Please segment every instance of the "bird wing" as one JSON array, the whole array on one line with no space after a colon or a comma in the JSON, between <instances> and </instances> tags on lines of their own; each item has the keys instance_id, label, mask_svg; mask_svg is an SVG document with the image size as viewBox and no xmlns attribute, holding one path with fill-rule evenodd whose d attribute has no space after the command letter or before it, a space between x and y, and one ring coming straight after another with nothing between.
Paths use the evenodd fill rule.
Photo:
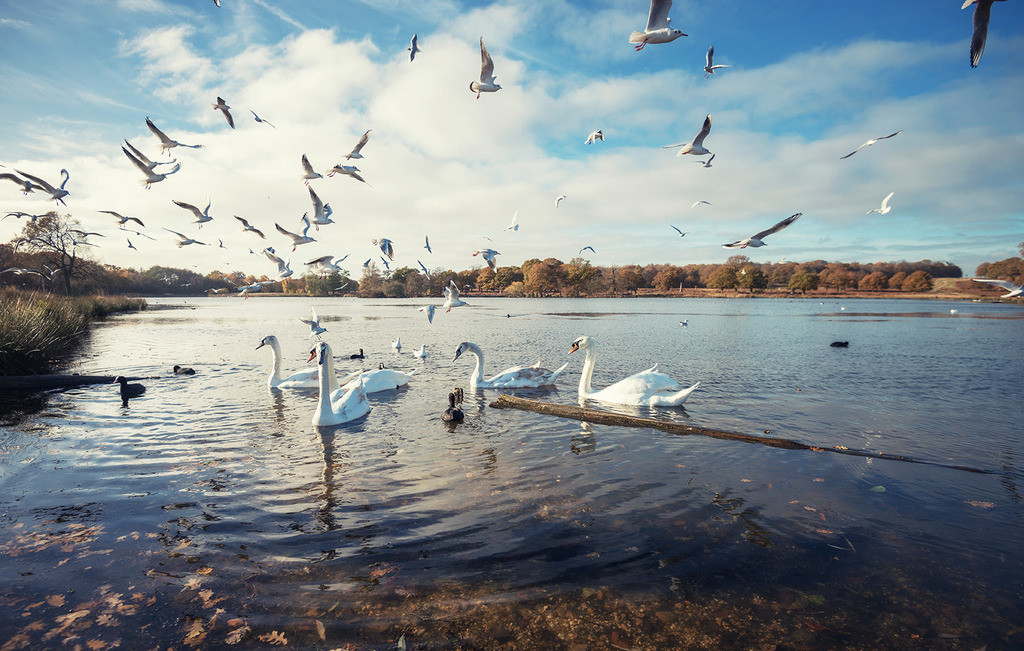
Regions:
<instances>
[{"instance_id":1,"label":"bird wing","mask_svg":"<svg viewBox=\"0 0 1024 651\"><path fill-rule=\"evenodd\" d=\"M134 165L148 177L152 173L152 169L144 163L129 151L122 146L122 150L128 158L132 161Z\"/></svg>"},{"instance_id":2,"label":"bird wing","mask_svg":"<svg viewBox=\"0 0 1024 651\"><path fill-rule=\"evenodd\" d=\"M246 219L236 215L233 216L236 220L240 221L243 226L247 229L251 228L251 226L247 220Z\"/></svg>"},{"instance_id":3,"label":"bird wing","mask_svg":"<svg viewBox=\"0 0 1024 651\"><path fill-rule=\"evenodd\" d=\"M166 230L176 235L184 241L190 240L189 239L189 238L180 233L164 227L164 230Z\"/></svg>"},{"instance_id":4,"label":"bird wing","mask_svg":"<svg viewBox=\"0 0 1024 651\"><path fill-rule=\"evenodd\" d=\"M125 140L125 143L134 156L148 167L152 166L153 162L147 157L139 150L132 145L129 141Z\"/></svg>"},{"instance_id":5,"label":"bird wing","mask_svg":"<svg viewBox=\"0 0 1024 651\"><path fill-rule=\"evenodd\" d=\"M235 128L233 117L229 110L227 108L223 108L219 110L221 110L225 117L229 125L232 129Z\"/></svg>"},{"instance_id":6,"label":"bird wing","mask_svg":"<svg viewBox=\"0 0 1024 651\"><path fill-rule=\"evenodd\" d=\"M898 130L898 131L888 135L879 137L874 140L878 141L876 140L887 139L893 137L901 133L902 131L903 130Z\"/></svg>"},{"instance_id":7,"label":"bird wing","mask_svg":"<svg viewBox=\"0 0 1024 651\"><path fill-rule=\"evenodd\" d=\"M976 282L991 284L1013 291L1020 289L1021 287L1009 281L994 279L987 279L973 278L972 280Z\"/></svg>"},{"instance_id":8,"label":"bird wing","mask_svg":"<svg viewBox=\"0 0 1024 651\"><path fill-rule=\"evenodd\" d=\"M307 265L330 264L332 257L331 255L325 255L307 262L303 264Z\"/></svg>"},{"instance_id":9,"label":"bird wing","mask_svg":"<svg viewBox=\"0 0 1024 651\"><path fill-rule=\"evenodd\" d=\"M310 197L313 203L314 213L318 216L322 214L324 210L324 205L322 201L315 192L312 187L308 188Z\"/></svg>"},{"instance_id":10,"label":"bird wing","mask_svg":"<svg viewBox=\"0 0 1024 651\"><path fill-rule=\"evenodd\" d=\"M279 257L267 250L262 251L268 259L280 267L284 266L284 261Z\"/></svg>"},{"instance_id":11,"label":"bird wing","mask_svg":"<svg viewBox=\"0 0 1024 651\"><path fill-rule=\"evenodd\" d=\"M482 37L480 39L482 65L481 66L480 82L485 84L494 83L495 77L493 73L494 67L493 61L487 50Z\"/></svg>"},{"instance_id":12,"label":"bird wing","mask_svg":"<svg viewBox=\"0 0 1024 651\"><path fill-rule=\"evenodd\" d=\"M755 234L752 239L756 239L760 240L769 235L780 231L788 226L802 216L802 213L797 213L781 221L770 228Z\"/></svg>"},{"instance_id":13,"label":"bird wing","mask_svg":"<svg viewBox=\"0 0 1024 651\"><path fill-rule=\"evenodd\" d=\"M706 66L710 68L713 66L713 62L714 50L713 46L709 46L709 48L706 54Z\"/></svg>"},{"instance_id":14,"label":"bird wing","mask_svg":"<svg viewBox=\"0 0 1024 651\"><path fill-rule=\"evenodd\" d=\"M649 32L655 30L668 27L671 20L668 15L672 5L672 0L652 0L649 12L648 22L645 31Z\"/></svg>"},{"instance_id":15,"label":"bird wing","mask_svg":"<svg viewBox=\"0 0 1024 651\"><path fill-rule=\"evenodd\" d=\"M350 155L359 153L363 147L367 144L371 130L367 130L360 139L357 144L353 149Z\"/></svg>"},{"instance_id":16,"label":"bird wing","mask_svg":"<svg viewBox=\"0 0 1024 651\"><path fill-rule=\"evenodd\" d=\"M888 205L888 203L894 194L894 192L892 192L884 198L881 204L881 209L885 210Z\"/></svg>"},{"instance_id":17,"label":"bird wing","mask_svg":"<svg viewBox=\"0 0 1024 651\"><path fill-rule=\"evenodd\" d=\"M275 223L276 230L282 234L294 239L298 237L297 235L286 230L279 225L280 224Z\"/></svg>"},{"instance_id":18,"label":"bird wing","mask_svg":"<svg viewBox=\"0 0 1024 651\"><path fill-rule=\"evenodd\" d=\"M973 29L971 41L970 52L971 67L977 67L984 51L987 35L988 24L989 25L992 2L979 1L975 9L973 16Z\"/></svg>"},{"instance_id":19,"label":"bird wing","mask_svg":"<svg viewBox=\"0 0 1024 651\"><path fill-rule=\"evenodd\" d=\"M721 245L724 248L738 248L742 247L745 243L749 243L749 240L741 240L730 243Z\"/></svg>"},{"instance_id":20,"label":"bird wing","mask_svg":"<svg viewBox=\"0 0 1024 651\"><path fill-rule=\"evenodd\" d=\"M174 204L182 208L190 211L199 219L203 219L203 213L194 205L179 201L175 200L171 200Z\"/></svg>"},{"instance_id":21,"label":"bird wing","mask_svg":"<svg viewBox=\"0 0 1024 651\"><path fill-rule=\"evenodd\" d=\"M151 132L161 140L161 142L169 144L175 142L172 140L153 123L149 117L146 118L146 123Z\"/></svg>"},{"instance_id":22,"label":"bird wing","mask_svg":"<svg viewBox=\"0 0 1024 651\"><path fill-rule=\"evenodd\" d=\"M710 132L711 128L711 123L710 114L708 114L704 122L701 130L693 140L692 144L703 146L703 142L704 140Z\"/></svg>"},{"instance_id":23,"label":"bird wing","mask_svg":"<svg viewBox=\"0 0 1024 651\"><path fill-rule=\"evenodd\" d=\"M316 174L312 167L306 155L303 153L301 160L304 172L307 174Z\"/></svg>"},{"instance_id":24,"label":"bird wing","mask_svg":"<svg viewBox=\"0 0 1024 651\"><path fill-rule=\"evenodd\" d=\"M56 188L40 178L17 170L15 170L16 173L35 183L37 185L42 189L51 194L57 192Z\"/></svg>"},{"instance_id":25,"label":"bird wing","mask_svg":"<svg viewBox=\"0 0 1024 651\"><path fill-rule=\"evenodd\" d=\"M673 225L670 224L671 229L672 228L678 233L679 233L681 237L683 234L683 232L678 228Z\"/></svg>"}]
</instances>

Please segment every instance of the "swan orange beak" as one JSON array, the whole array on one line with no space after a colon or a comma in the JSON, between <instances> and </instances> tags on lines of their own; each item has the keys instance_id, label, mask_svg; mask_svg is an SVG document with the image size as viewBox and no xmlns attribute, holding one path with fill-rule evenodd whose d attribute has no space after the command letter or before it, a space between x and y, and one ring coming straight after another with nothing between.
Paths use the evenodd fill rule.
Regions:
<instances>
[{"instance_id":1,"label":"swan orange beak","mask_svg":"<svg viewBox=\"0 0 1024 651\"><path fill-rule=\"evenodd\" d=\"M572 353L577 351L579 348L578 342L573 342L571 346L568 354L572 354Z\"/></svg>"},{"instance_id":2,"label":"swan orange beak","mask_svg":"<svg viewBox=\"0 0 1024 651\"><path fill-rule=\"evenodd\" d=\"M317 353L316 348L315 348L311 350L309 355L307 359L307 364L311 361L316 357Z\"/></svg>"}]
</instances>

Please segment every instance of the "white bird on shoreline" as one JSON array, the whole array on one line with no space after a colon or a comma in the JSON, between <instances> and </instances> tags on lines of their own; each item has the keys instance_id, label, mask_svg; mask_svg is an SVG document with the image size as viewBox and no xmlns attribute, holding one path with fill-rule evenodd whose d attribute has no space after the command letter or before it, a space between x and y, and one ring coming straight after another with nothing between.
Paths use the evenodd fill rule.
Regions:
<instances>
[{"instance_id":1,"label":"white bird on shoreline","mask_svg":"<svg viewBox=\"0 0 1024 651\"><path fill-rule=\"evenodd\" d=\"M878 213L881 214L886 214L890 212L891 208L888 204L890 199L894 196L894 192L890 192L883 200L880 208L871 209L864 214Z\"/></svg>"},{"instance_id":2,"label":"white bird on shoreline","mask_svg":"<svg viewBox=\"0 0 1024 651\"><path fill-rule=\"evenodd\" d=\"M478 100L483 92L495 92L501 89L501 86L496 83L496 77L493 73L494 69L494 63L486 48L482 35L480 38L481 62L481 70L479 82L475 81L470 83L469 87L470 91L475 93Z\"/></svg>"},{"instance_id":3,"label":"white bird on shoreline","mask_svg":"<svg viewBox=\"0 0 1024 651\"><path fill-rule=\"evenodd\" d=\"M205 208L201 211L197 206L176 200L172 200L173 203L178 206L193 213L197 220L191 223L199 224L199 228L202 228L202 224L213 220L213 218L209 216L209 210L211 206L211 202L208 198L208 202Z\"/></svg>"},{"instance_id":4,"label":"white bird on shoreline","mask_svg":"<svg viewBox=\"0 0 1024 651\"><path fill-rule=\"evenodd\" d=\"M862 148L870 146L874 144L880 140L891 138L901 133L902 129L898 131L888 135L876 138L870 139L853 151L839 158L842 160L850 157L856 153Z\"/></svg>"},{"instance_id":5,"label":"white bird on shoreline","mask_svg":"<svg viewBox=\"0 0 1024 651\"><path fill-rule=\"evenodd\" d=\"M971 67L975 68L980 62L986 43L988 26L990 21L991 8L994 1L1005 1L1003 0L966 0L962 6L962 10L973 4L977 4L972 19L973 27L970 51L970 57Z\"/></svg>"},{"instance_id":6,"label":"white bird on shoreline","mask_svg":"<svg viewBox=\"0 0 1024 651\"><path fill-rule=\"evenodd\" d=\"M672 0L651 0L648 19L644 32L634 31L630 34L629 42L635 44L635 51L640 51L648 44L654 44L667 43L687 34L670 27L671 19L668 14L672 6Z\"/></svg>"},{"instance_id":7,"label":"white bird on shoreline","mask_svg":"<svg viewBox=\"0 0 1024 651\"><path fill-rule=\"evenodd\" d=\"M154 124L148 116L146 122L147 126L150 130L160 141L160 148L169 155L169 150L176 147L184 147L196 149L204 147L201 145L190 145L171 139Z\"/></svg>"},{"instance_id":8,"label":"white bird on shoreline","mask_svg":"<svg viewBox=\"0 0 1024 651\"><path fill-rule=\"evenodd\" d=\"M710 45L706 55L706 64L703 69L704 69L706 78L714 74L716 69L720 69L728 67L732 67L732 65L716 64L713 63L714 51L714 47Z\"/></svg>"},{"instance_id":9,"label":"white bird on shoreline","mask_svg":"<svg viewBox=\"0 0 1024 651\"><path fill-rule=\"evenodd\" d=\"M349 160L353 158L358 159L362 159L363 157L360 152L363 147L367 144L371 130L367 130L362 136L358 142L349 154L345 156L346 160Z\"/></svg>"},{"instance_id":10,"label":"white bird on shoreline","mask_svg":"<svg viewBox=\"0 0 1024 651\"><path fill-rule=\"evenodd\" d=\"M136 157L128 150L122 147L122 150L132 163L147 177L139 182L147 189L154 183L160 182L170 175L175 173L180 170L180 163L175 163L173 168L169 172L163 173L157 173L152 166L148 165Z\"/></svg>"},{"instance_id":11,"label":"white bird on shoreline","mask_svg":"<svg viewBox=\"0 0 1024 651\"><path fill-rule=\"evenodd\" d=\"M278 232L290 238L293 244L292 251L299 245L311 243L316 241L315 239L307 235L311 223L306 214L304 214L302 220L305 224L305 226L300 234L293 233L283 228L275 222L275 227Z\"/></svg>"},{"instance_id":12,"label":"white bird on shoreline","mask_svg":"<svg viewBox=\"0 0 1024 651\"><path fill-rule=\"evenodd\" d=\"M395 350L400 353L401 351L402 345L401 340L399 335L391 344L391 347Z\"/></svg>"},{"instance_id":13,"label":"white bird on shoreline","mask_svg":"<svg viewBox=\"0 0 1024 651\"><path fill-rule=\"evenodd\" d=\"M750 237L728 244L724 244L722 248L736 248L756 247L766 246L762 240L769 235L780 231L788 226L802 216L802 213L797 213L781 221L770 228L762 231Z\"/></svg>"},{"instance_id":14,"label":"white bird on shoreline","mask_svg":"<svg viewBox=\"0 0 1024 651\"><path fill-rule=\"evenodd\" d=\"M710 114L708 114L703 124L701 131L688 143L682 143L661 147L664 148L670 148L681 147L676 156L682 156L686 154L703 155L712 153L704 147L704 140L709 135L711 128L711 123Z\"/></svg>"},{"instance_id":15,"label":"white bird on shoreline","mask_svg":"<svg viewBox=\"0 0 1024 651\"><path fill-rule=\"evenodd\" d=\"M50 195L51 200L66 206L64 198L70 194L65 188L70 178L69 172L65 169L61 169L60 172L63 180L59 188L55 187L42 179L33 175L16 170L15 172L35 184L36 188L42 190Z\"/></svg>"},{"instance_id":16,"label":"white bird on shoreline","mask_svg":"<svg viewBox=\"0 0 1024 651\"><path fill-rule=\"evenodd\" d=\"M224 99L218 96L216 103L211 105L213 109L218 110L222 112L230 127L234 129L235 127L233 118L229 110L231 107L227 105Z\"/></svg>"}]
</instances>

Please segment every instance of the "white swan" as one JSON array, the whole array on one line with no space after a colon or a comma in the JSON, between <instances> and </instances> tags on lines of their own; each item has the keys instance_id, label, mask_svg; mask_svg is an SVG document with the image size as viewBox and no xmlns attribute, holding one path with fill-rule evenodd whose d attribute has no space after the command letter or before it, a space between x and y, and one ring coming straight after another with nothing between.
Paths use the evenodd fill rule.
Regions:
<instances>
[{"instance_id":1,"label":"white swan","mask_svg":"<svg viewBox=\"0 0 1024 651\"><path fill-rule=\"evenodd\" d=\"M303 369L283 378L281 374L282 359L281 348L277 337L273 335L267 335L261 341L256 350L266 345L272 347L274 362L273 370L268 378L268 388L318 388L318 368ZM340 383L335 375L331 375L331 391L337 390L343 383L351 382L359 373L359 371L344 377Z\"/></svg>"},{"instance_id":2,"label":"white swan","mask_svg":"<svg viewBox=\"0 0 1024 651\"><path fill-rule=\"evenodd\" d=\"M595 362L594 341L585 335L573 341L569 354L583 348L587 352L581 376L578 393L580 397L618 404L641 406L681 406L690 394L699 386L699 382L688 388L679 391L680 385L667 375L655 371L657 365L647 370L637 373L598 391L592 390L591 383Z\"/></svg>"},{"instance_id":3,"label":"white swan","mask_svg":"<svg viewBox=\"0 0 1024 651\"><path fill-rule=\"evenodd\" d=\"M332 388L337 382L333 365L333 356L330 346L325 342L318 342L312 350L308 362L317 357L317 364L319 395L317 407L311 421L314 426L329 426L342 424L359 418L369 413L371 409L362 385L361 377L355 380L355 386L344 391Z\"/></svg>"},{"instance_id":4,"label":"white swan","mask_svg":"<svg viewBox=\"0 0 1024 651\"><path fill-rule=\"evenodd\" d=\"M452 362L456 361L463 353L469 353L475 355L477 360L475 368L470 378L470 386L474 388L529 388L555 384L558 377L566 368L568 363L554 371L542 367L538 364L533 366L522 366L512 367L488 379L483 379L484 354L480 347L474 343L468 342L461 342L458 347Z\"/></svg>"},{"instance_id":5,"label":"white swan","mask_svg":"<svg viewBox=\"0 0 1024 651\"><path fill-rule=\"evenodd\" d=\"M408 383L409 379L417 373L416 369L408 373L385 368L380 368L375 370L362 373L360 380L363 384L364 390L367 394L396 389ZM342 390L348 390L356 384L356 379L344 378L348 382L342 385Z\"/></svg>"}]
</instances>

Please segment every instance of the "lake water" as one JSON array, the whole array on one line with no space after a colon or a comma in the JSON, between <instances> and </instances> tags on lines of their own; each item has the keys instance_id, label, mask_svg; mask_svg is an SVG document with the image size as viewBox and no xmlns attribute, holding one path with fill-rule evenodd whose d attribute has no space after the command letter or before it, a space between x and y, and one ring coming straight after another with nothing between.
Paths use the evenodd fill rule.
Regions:
<instances>
[{"instance_id":1,"label":"lake water","mask_svg":"<svg viewBox=\"0 0 1024 651\"><path fill-rule=\"evenodd\" d=\"M0 649L254 648L395 649L401 636L412 649L1024 649L1024 511L1021 460L1024 449L1024 306L885 300L675 299L489 299L467 296L470 306L427 320L414 301L253 297L187 300L184 309L155 309L102 322L86 339L75 371L146 376L147 393L123 407L116 386L93 386L51 395L40 412L0 428L0 620ZM588 406L744 433L783 437L823 448L839 447L907 456L940 465L916 464L671 434L661 430L594 425L523 411L490 408L499 391L468 391L473 358L451 361L458 343L469 340L484 348L487 375L522 363L570 364L555 389L516 390L517 395L574 405L583 354L566 355L573 339L586 333L598 343L595 389L654 364L684 385L701 382L682 410ZM372 413L360 421L327 430L310 426L316 393L267 389L272 353L254 348L267 333L280 338L287 372L303 367L310 347L304 318L314 306L342 370L357 368L347 356L363 347L365 368L419 369L407 388L371 395ZM451 429L439 419L455 386L466 388L465 422ZM174 363L196 368L195 377L173 376ZM399 335L405 347L397 354L389 344ZM411 353L426 343L425 363ZM183 301L152 299L153 308Z\"/></svg>"}]
</instances>

